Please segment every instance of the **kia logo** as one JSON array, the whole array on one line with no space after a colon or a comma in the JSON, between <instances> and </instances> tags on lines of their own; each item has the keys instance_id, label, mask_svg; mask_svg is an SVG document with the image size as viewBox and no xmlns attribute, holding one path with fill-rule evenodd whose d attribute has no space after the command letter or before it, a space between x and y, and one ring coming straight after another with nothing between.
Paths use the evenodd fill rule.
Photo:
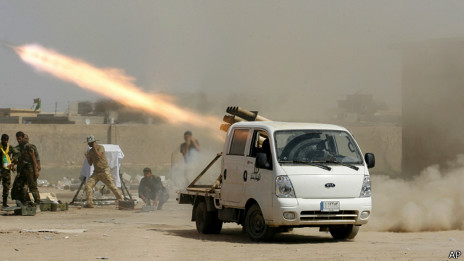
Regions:
<instances>
[{"instance_id":1,"label":"kia logo","mask_svg":"<svg viewBox=\"0 0 464 261\"><path fill-rule=\"evenodd\" d=\"M335 187L335 184L333 183L326 183L325 186L327 188L331 188Z\"/></svg>"}]
</instances>

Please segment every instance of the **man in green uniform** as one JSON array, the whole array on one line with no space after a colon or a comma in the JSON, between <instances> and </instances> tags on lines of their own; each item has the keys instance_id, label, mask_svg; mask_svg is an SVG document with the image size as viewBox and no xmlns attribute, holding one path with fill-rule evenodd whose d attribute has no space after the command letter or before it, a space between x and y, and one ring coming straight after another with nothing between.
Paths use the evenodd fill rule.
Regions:
<instances>
[{"instance_id":1,"label":"man in green uniform","mask_svg":"<svg viewBox=\"0 0 464 261\"><path fill-rule=\"evenodd\" d=\"M94 170L92 174L86 183L85 188L86 193L87 201L86 207L90 208L94 208L93 199L93 189L100 180L111 190L118 200L122 200L123 199L122 195L114 184L113 179L110 173L110 167L109 167L104 147L101 145L97 144L95 137L91 135L87 137L88 146L92 148L84 153L84 154L90 166L94 165Z\"/></svg>"},{"instance_id":2,"label":"man in green uniform","mask_svg":"<svg viewBox=\"0 0 464 261\"><path fill-rule=\"evenodd\" d=\"M16 133L16 138L18 142L19 146L18 173L13 185L12 194L12 199L20 200L23 205L30 200L27 188L28 187L34 198L34 202L36 205L40 203L40 196L39 191L37 185L37 179L39 176L39 168L36 159L35 153L33 147L24 138L25 134L20 131Z\"/></svg>"},{"instance_id":3,"label":"man in green uniform","mask_svg":"<svg viewBox=\"0 0 464 261\"><path fill-rule=\"evenodd\" d=\"M41 169L40 159L39 154L37 148L34 144L29 143L29 138L28 134L25 133L24 136L24 141L25 141L31 145L34 151L34 152L36 159L38 167L39 173Z\"/></svg>"},{"instance_id":4,"label":"man in green uniform","mask_svg":"<svg viewBox=\"0 0 464 261\"><path fill-rule=\"evenodd\" d=\"M0 168L0 178L2 181L3 188L3 192L2 196L3 200L2 207L8 207L7 202L11 181L11 169L14 169L14 163L17 159L18 153L14 147L8 144L9 137L6 133L1 136L1 145L0 147L1 151L2 165Z\"/></svg>"}]
</instances>

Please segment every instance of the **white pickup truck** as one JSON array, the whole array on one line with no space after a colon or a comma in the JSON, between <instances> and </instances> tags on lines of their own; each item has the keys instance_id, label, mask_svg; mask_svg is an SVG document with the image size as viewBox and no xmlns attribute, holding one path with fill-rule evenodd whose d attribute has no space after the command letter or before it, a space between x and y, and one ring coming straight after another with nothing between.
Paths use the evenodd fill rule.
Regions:
<instances>
[{"instance_id":1,"label":"white pickup truck","mask_svg":"<svg viewBox=\"0 0 464 261\"><path fill-rule=\"evenodd\" d=\"M371 153L366 153L364 157L351 134L344 128L336 125L263 121L241 122L233 124L228 131L223 151L208 166L185 190L178 192L178 204L193 204L192 219L195 223L199 233L220 233L223 222L234 222L242 226L252 240L259 241L269 241L276 232L283 232L299 227L319 227L321 231L329 231L334 239L351 239L355 237L360 226L367 223L371 213L371 197L370 178L368 169L375 166L375 156ZM208 186L195 184L213 163L221 157L221 172L215 184Z\"/></svg>"}]
</instances>

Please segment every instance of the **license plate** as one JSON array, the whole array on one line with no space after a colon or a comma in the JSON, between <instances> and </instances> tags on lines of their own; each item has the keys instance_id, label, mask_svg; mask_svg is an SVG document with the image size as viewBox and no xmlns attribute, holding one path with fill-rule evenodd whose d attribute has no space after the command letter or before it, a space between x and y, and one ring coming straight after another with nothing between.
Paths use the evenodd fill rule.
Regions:
<instances>
[{"instance_id":1,"label":"license plate","mask_svg":"<svg viewBox=\"0 0 464 261\"><path fill-rule=\"evenodd\" d=\"M340 202L338 201L322 201L320 204L320 210L323 212L339 212L340 210Z\"/></svg>"}]
</instances>

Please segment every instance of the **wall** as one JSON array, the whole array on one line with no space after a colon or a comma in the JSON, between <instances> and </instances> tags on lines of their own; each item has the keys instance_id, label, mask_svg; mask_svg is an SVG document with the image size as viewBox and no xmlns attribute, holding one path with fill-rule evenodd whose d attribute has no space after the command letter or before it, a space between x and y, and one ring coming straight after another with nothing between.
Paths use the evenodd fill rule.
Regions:
<instances>
[{"instance_id":1,"label":"wall","mask_svg":"<svg viewBox=\"0 0 464 261\"><path fill-rule=\"evenodd\" d=\"M100 144L110 143L119 145L125 155L121 170L132 175L141 174L144 167L150 167L155 169L169 169L172 155L177 159L180 154L179 147L183 140L183 134L186 128L179 126L175 126L160 124L154 125L78 125L58 124L54 125L36 124L1 124L0 133L7 133L10 137L10 144L16 145L15 132L22 131L30 136L30 142L36 145L40 154L42 168L41 178L56 181L57 176L78 177L84 159L83 155L87 148L86 137L93 134ZM203 151L212 154L211 158L222 149L222 142L203 131L193 128L188 128L193 132L193 136L199 140Z\"/></svg>"}]
</instances>

